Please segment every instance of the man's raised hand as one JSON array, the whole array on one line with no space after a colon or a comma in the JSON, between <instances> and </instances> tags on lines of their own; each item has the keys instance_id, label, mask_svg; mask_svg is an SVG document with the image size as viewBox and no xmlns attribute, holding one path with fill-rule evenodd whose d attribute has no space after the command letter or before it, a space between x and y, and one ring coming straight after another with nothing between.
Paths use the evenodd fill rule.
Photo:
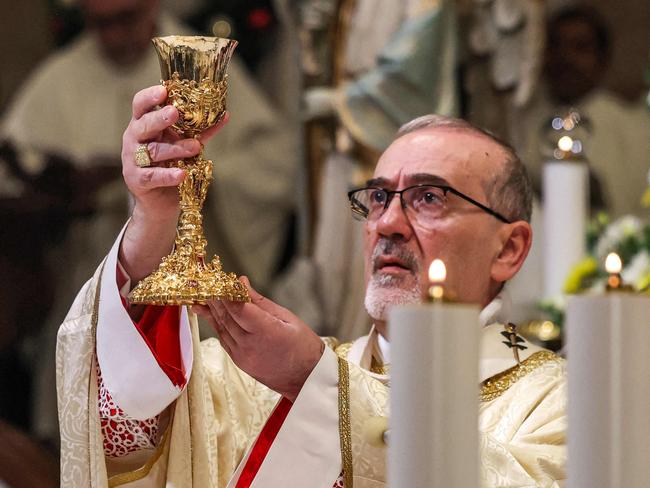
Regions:
<instances>
[{"instance_id":1,"label":"man's raised hand","mask_svg":"<svg viewBox=\"0 0 650 488\"><path fill-rule=\"evenodd\" d=\"M179 197L177 187L186 175L182 169L168 167L170 162L196 155L201 151L201 144L212 138L227 121L227 116L218 124L203 133L198 139L182 139L171 127L179 117L178 110L172 106L159 107L167 99L167 91L163 86L157 85L142 90L134 96L132 107L132 118L123 134L122 155L122 173L127 186L135 200L133 213L120 247L120 261L134 284L152 272L158 265L162 257L170 252L174 241L179 210ZM151 160L151 167L139 167L136 163L135 152L143 144L146 148Z\"/></svg>"}]
</instances>

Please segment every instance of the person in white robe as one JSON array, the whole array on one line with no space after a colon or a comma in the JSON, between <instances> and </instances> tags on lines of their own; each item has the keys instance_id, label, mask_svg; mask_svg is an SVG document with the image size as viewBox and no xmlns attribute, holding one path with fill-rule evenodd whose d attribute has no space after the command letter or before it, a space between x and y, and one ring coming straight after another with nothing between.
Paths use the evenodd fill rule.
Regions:
<instances>
[{"instance_id":1,"label":"person in white robe","mask_svg":"<svg viewBox=\"0 0 650 488\"><path fill-rule=\"evenodd\" d=\"M375 325L368 335L345 345L320 338L294 314L258 294L244 278L252 302L213 301L181 310L167 306L153 313L169 314L167 348L178 358L172 375L160 347L147 341L141 327L152 307L133 306L123 297L134 284L154 269L173 242L178 201L166 190L184 177L177 170L161 167L137 168L131 152L144 140L143 125L162 131L176 119L162 116L156 105L165 99L159 86L141 91L134 100L134 116L124 135L124 178L136 201L132 216L93 278L83 287L59 332L57 367L62 448L61 467L63 485L99 486L337 487L386 487L386 446L372 443L366 432L370 418L389 415L390 342L385 314L391 305L420 301L427 288L426 269L433 257L441 257L448 266L448 288L459 300L482 304L480 439L482 485L486 487L562 486L565 475L565 365L562 359L529 343L502 339L517 332L507 321L507 298L500 294L504 283L518 272L530 248L531 187L521 163L510 148L464 121L436 116L422 117L405 126L379 160L372 181L351 196L352 209L365 220L366 308ZM127 447L128 455L107 457L107 444L131 442L153 427L151 447ZM158 162L199 151L198 144L162 146ZM211 322L219 338L198 342L195 312ZM128 425L126 442L115 427L104 428L119 413L115 426ZM158 220L146 218L155 207Z\"/></svg>"},{"instance_id":2,"label":"person in white robe","mask_svg":"<svg viewBox=\"0 0 650 488\"><path fill-rule=\"evenodd\" d=\"M645 176L650 166L650 113L640 104L629 103L602 86L602 81L609 65L611 46L605 20L592 8L579 5L560 10L549 19L544 85L536 94L518 120L525 134L517 145L535 180L541 181L544 159L553 160L546 141L553 117L565 116L570 108L577 111L582 117L582 124L590 129L582 141L583 153L589 164L591 172L597 181L604 210L614 217L630 214L644 215L641 198L645 187Z\"/></svg>"},{"instance_id":3,"label":"person in white robe","mask_svg":"<svg viewBox=\"0 0 650 488\"><path fill-rule=\"evenodd\" d=\"M58 154L69 159L79 171L89 172L110 161L115 161L115 177L119 174L119 159L124 123L130 119L132 97L140 88L160 81L159 62L149 39L155 35L192 34L188 28L160 9L157 0L82 0L81 5L89 27L69 45L55 53L37 68L14 98L1 122L0 134L26 150ZM227 104L232 118L221 137L213 140L205 149L205 155L214 161L215 178L206 203L207 236L210 250L221 257L225 269L251 276L262 290L269 285L286 245L289 220L296 208L293 187L298 169L298 137L283 129L283 118L267 100L236 55L228 69L229 90ZM95 213L91 218L77 220L67 234L66 240L54 251L50 261L56 277L56 295L44 342L47 361L40 361L35 417L39 434L49 438L57 438L52 369L55 332L77 290L108 250L110 243L128 215L128 191L116 178L104 186L93 198ZM30 158L25 169L28 174L39 173L38 158ZM229 201L240 201L235 207Z\"/></svg>"}]
</instances>

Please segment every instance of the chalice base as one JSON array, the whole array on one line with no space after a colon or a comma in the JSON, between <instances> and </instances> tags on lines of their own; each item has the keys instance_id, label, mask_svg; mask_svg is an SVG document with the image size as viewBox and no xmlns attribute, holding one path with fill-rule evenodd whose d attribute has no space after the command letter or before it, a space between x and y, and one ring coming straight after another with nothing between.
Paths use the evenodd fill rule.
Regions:
<instances>
[{"instance_id":1,"label":"chalice base","mask_svg":"<svg viewBox=\"0 0 650 488\"><path fill-rule=\"evenodd\" d=\"M212 262L204 263L202 258L193 258L181 255L175 251L163 259L158 269L139 283L132 291L129 296L130 303L139 304L166 305L190 305L199 304L204 305L210 300L223 300L249 302L250 298L247 289L237 278L235 274L222 271L220 262L218 257L213 258Z\"/></svg>"}]
</instances>

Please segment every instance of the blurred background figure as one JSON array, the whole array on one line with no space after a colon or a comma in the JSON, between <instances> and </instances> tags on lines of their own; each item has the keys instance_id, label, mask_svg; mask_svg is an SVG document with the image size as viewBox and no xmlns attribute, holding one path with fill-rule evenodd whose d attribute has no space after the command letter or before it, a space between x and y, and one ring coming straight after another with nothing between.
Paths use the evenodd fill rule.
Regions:
<instances>
[{"instance_id":1,"label":"blurred background figure","mask_svg":"<svg viewBox=\"0 0 650 488\"><path fill-rule=\"evenodd\" d=\"M4 158L3 170L18 182L3 195L22 198L22 205L13 205L26 214L25 204L35 197L38 182L47 183L52 202L30 209L41 230L33 239L25 216L7 210L11 219L3 222L17 239L3 241L7 261L15 269L3 274L3 300L23 314L4 315L3 331L7 341L15 339L14 329L26 330L24 311L37 312L30 304L46 305L37 318L30 318L42 328L41 337L25 352L29 368L2 377L29 387L23 376L34 376L34 410L30 420L22 419L20 425L30 426L41 437L55 441L58 437L54 385L54 335L79 287L95 269L128 216L128 196L120 177L121 135L131 116L131 100L134 93L161 80L158 62L150 41L155 35L190 34L194 32L162 9L158 0L79 0L78 9L65 14L69 27L82 20L83 31L44 61L16 90L1 121L0 137L7 142L9 157ZM293 245L291 228L296 206L294 186L298 169L298 135L287 129L282 114L271 105L240 59L234 59L229 68L228 109L233 113L229 124L204 153L215 162L215 180L206 205L206 229L211 251L220 254L225 269L247 276L265 290ZM35 284L37 294L18 293L16 286L25 281ZM30 410L27 399L20 410L25 418ZM7 277L20 277L13 287ZM59 170L53 179L52 160ZM1 399L11 397L0 391Z\"/></svg>"},{"instance_id":2,"label":"blurred background figure","mask_svg":"<svg viewBox=\"0 0 650 488\"><path fill-rule=\"evenodd\" d=\"M558 11L548 19L547 38L542 88L522 116L526 132L521 147L535 179L539 182L541 175L542 152L541 143L544 128L549 126L553 116L566 114L569 108L575 108L586 122L590 133L584 143L584 153L590 165L594 185L599 188L601 194L594 197L611 216L642 212L640 197L645 187L644 177L650 166L650 115L640 100L626 100L605 87L603 83L611 62L612 40L607 21L592 7L578 5Z\"/></svg>"},{"instance_id":3,"label":"blurred background figure","mask_svg":"<svg viewBox=\"0 0 650 488\"><path fill-rule=\"evenodd\" d=\"M274 286L274 298L298 313L323 335L335 335L343 340L356 337L368 330L369 321L363 305L363 264L360 225L351 219L344 196L350 188L363 185L372 175L378 155L389 145L397 129L405 122L423 113L459 114L455 75L458 43L454 1L448 0L436 2L417 0L398 2L391 0L305 0L301 2L276 2L286 30L293 32L294 40L300 47L300 69L294 76L301 76L303 104L298 114L304 123L309 228L308 243L285 277Z\"/></svg>"}]
</instances>

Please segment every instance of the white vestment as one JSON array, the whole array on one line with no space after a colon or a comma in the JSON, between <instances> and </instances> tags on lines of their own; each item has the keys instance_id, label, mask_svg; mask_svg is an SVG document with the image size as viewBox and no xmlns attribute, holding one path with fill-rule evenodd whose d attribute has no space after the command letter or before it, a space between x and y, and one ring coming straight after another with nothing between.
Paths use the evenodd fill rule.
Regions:
<instances>
[{"instance_id":1,"label":"white vestment","mask_svg":"<svg viewBox=\"0 0 650 488\"><path fill-rule=\"evenodd\" d=\"M228 69L229 90L227 103L231 116L230 123L205 147L205 156L214 161L214 178L204 209L206 235L210 252L220 255L225 270L248 275L262 290L269 284L286 242L289 216L295 209L294 188L298 166L297 135L284 126L282 117L272 108L235 55ZM77 167L88 168L108 158L118 164L121 152L122 135L132 115L132 98L138 90L160 83L160 68L153 46L137 64L127 69L114 66L101 53L96 38L85 32L68 46L53 54L33 74L16 97L3 118L0 133L22 147L61 154L70 158ZM96 214L90 218L76 220L70 227L66 239L50 259L56 281L55 301L46 328L44 344L45 356L35 358L41 370L37 392L36 428L41 436L56 437L56 426L52 364L55 332L77 291L109 249L109 244L122 226L128 212L128 192L120 178L105 186L96 197ZM167 15L162 14L158 26L159 35L187 34L189 30ZM24 168L29 172L39 172L40 167Z\"/></svg>"},{"instance_id":2,"label":"white vestment","mask_svg":"<svg viewBox=\"0 0 650 488\"><path fill-rule=\"evenodd\" d=\"M59 332L57 351L57 381L61 435L61 486L166 486L182 487L199 486L234 487L251 445L280 397L237 368L215 339L199 342L195 318L182 311L180 329L181 352L188 388L176 388L161 369L124 309L116 282L117 256L121 235L96 275L81 290ZM512 351L503 344L503 326L495 321L503 311L498 298L481 313L481 321L490 324L482 329L480 376L482 383L480 413L482 479L484 487L552 487L565 478L565 361L526 342L518 365ZM340 361L345 359L349 367L350 423L346 433L350 435L355 487L385 487L385 447L370 445L363 432L369 417L388 416L389 376L370 372L372 356L380 349L377 332L373 329L369 335L347 344L328 347L307 380L282 425L251 487L304 486L330 488L342 470L338 398ZM114 401L132 418L143 420L168 409L171 418L158 448L147 454L139 466L120 467L119 460L110 460L109 478L98 419L96 362Z\"/></svg>"}]
</instances>

